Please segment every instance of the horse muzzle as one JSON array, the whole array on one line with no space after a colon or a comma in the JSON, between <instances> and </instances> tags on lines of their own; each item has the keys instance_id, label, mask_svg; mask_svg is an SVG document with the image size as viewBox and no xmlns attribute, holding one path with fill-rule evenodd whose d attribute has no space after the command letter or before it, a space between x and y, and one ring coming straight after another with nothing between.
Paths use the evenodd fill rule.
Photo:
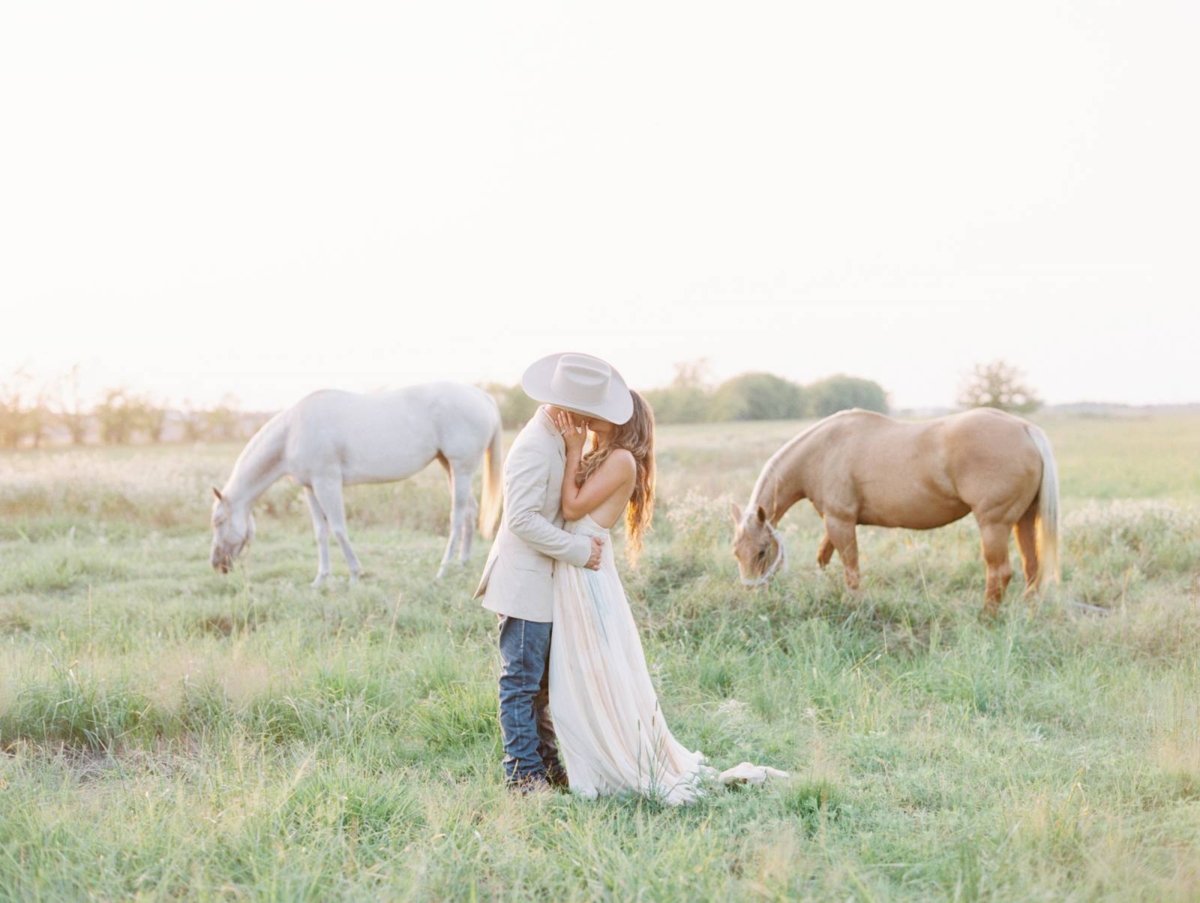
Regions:
<instances>
[{"instance_id":1,"label":"horse muzzle","mask_svg":"<svg viewBox=\"0 0 1200 903\"><path fill-rule=\"evenodd\" d=\"M744 587L752 588L761 587L771 580L776 573L787 569L786 549L782 535L768 522L766 526L777 545L777 553L775 558L762 574L752 579L741 576L741 582Z\"/></svg>"}]
</instances>

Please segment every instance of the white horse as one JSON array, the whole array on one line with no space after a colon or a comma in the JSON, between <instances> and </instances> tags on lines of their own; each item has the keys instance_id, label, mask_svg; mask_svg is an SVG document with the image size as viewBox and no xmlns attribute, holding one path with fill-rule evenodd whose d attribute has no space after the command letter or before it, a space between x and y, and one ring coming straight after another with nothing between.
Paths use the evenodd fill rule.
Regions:
<instances>
[{"instance_id":1,"label":"white horse","mask_svg":"<svg viewBox=\"0 0 1200 903\"><path fill-rule=\"evenodd\" d=\"M318 545L317 587L330 575L329 533L339 542L354 582L362 570L346 531L343 497L344 484L400 481L416 473L435 459L447 470L452 498L450 536L437 576L441 578L457 550L464 565L469 557L474 530L474 517L479 508L471 493L472 476L486 455L479 529L486 538L493 536L502 503L502 439L500 414L494 398L477 387L440 381L383 393L361 394L333 390L319 391L274 416L253 436L236 461L232 474L222 490L214 488L212 566L224 574L254 536L253 503L280 478L288 474L305 490Z\"/></svg>"}]
</instances>

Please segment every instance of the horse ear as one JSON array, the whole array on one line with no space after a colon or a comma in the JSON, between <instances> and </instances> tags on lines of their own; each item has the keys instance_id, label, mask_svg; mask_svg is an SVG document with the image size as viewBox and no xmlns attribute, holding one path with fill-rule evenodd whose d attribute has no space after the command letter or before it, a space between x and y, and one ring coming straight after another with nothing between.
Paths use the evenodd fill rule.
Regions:
<instances>
[{"instance_id":1,"label":"horse ear","mask_svg":"<svg viewBox=\"0 0 1200 903\"><path fill-rule=\"evenodd\" d=\"M223 497L220 491L214 486L212 489L214 495L217 501L224 501Z\"/></svg>"},{"instance_id":2,"label":"horse ear","mask_svg":"<svg viewBox=\"0 0 1200 903\"><path fill-rule=\"evenodd\" d=\"M760 524L764 524L767 519L764 508L762 506L758 506L756 514L757 514L757 518Z\"/></svg>"},{"instance_id":3,"label":"horse ear","mask_svg":"<svg viewBox=\"0 0 1200 903\"><path fill-rule=\"evenodd\" d=\"M730 506L731 515L735 525L740 525L742 521L743 513L739 506L735 503L731 501Z\"/></svg>"}]
</instances>

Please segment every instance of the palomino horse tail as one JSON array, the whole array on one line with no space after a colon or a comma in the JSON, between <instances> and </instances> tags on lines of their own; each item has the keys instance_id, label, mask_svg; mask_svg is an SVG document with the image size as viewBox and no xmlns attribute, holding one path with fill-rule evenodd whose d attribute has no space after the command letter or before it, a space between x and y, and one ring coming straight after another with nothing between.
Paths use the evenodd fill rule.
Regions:
<instances>
[{"instance_id":1,"label":"palomino horse tail","mask_svg":"<svg viewBox=\"0 0 1200 903\"><path fill-rule=\"evenodd\" d=\"M1043 470L1038 499L1038 509L1036 523L1036 538L1039 562L1037 588L1042 589L1052 580L1057 584L1061 579L1059 552L1059 484L1056 463L1048 438L1042 429L1031 425L1027 430L1043 461Z\"/></svg>"},{"instance_id":2,"label":"palomino horse tail","mask_svg":"<svg viewBox=\"0 0 1200 903\"><path fill-rule=\"evenodd\" d=\"M483 472L483 483L479 522L479 529L482 536L487 539L493 538L499 521L503 498L503 479L502 464L503 450L502 427L500 416L497 409L494 430L488 447L485 451L485 466Z\"/></svg>"}]
</instances>

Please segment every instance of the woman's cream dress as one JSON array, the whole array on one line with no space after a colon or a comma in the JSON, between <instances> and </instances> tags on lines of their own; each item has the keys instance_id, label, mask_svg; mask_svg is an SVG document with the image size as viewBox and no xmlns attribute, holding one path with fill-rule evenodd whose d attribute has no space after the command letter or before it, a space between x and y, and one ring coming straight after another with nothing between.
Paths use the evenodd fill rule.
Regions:
<instances>
[{"instance_id":1,"label":"woman's cream dress","mask_svg":"<svg viewBox=\"0 0 1200 903\"><path fill-rule=\"evenodd\" d=\"M688 750L673 738L665 722L649 674L636 625L615 566L610 531L586 516L565 526L568 531L606 539L600 568L594 571L558 562L554 574L554 602L549 684L551 713L572 791L588 797L631 791L657 797L669 804L689 803L699 796L701 775L716 773L704 765L704 755Z\"/></svg>"}]
</instances>

